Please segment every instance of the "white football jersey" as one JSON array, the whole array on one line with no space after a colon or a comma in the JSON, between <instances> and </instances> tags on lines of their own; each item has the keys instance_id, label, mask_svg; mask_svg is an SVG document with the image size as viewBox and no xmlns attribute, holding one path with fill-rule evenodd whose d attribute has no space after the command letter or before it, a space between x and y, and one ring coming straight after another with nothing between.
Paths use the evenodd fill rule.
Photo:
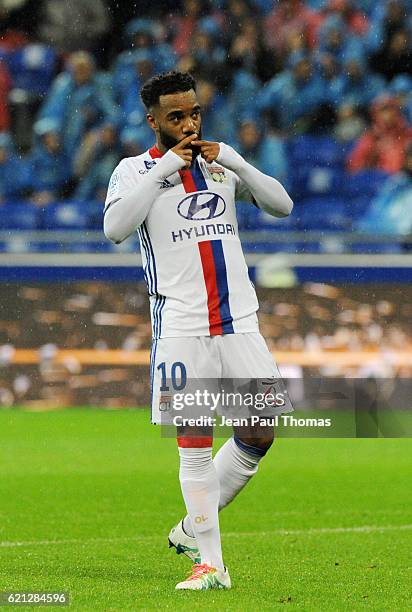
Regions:
<instances>
[{"instance_id":1,"label":"white football jersey","mask_svg":"<svg viewBox=\"0 0 412 612\"><path fill-rule=\"evenodd\" d=\"M167 177L145 220L138 229L145 277L150 298L153 338L188 336L208 336L258 331L257 309L258 303L253 284L250 280L238 233L235 199L252 200L249 190L236 174L214 162L209 164L199 154L190 168L181 170ZM113 201L129 195L163 154L155 146L141 155L123 159L114 171L109 185L105 208Z\"/></svg>"}]
</instances>

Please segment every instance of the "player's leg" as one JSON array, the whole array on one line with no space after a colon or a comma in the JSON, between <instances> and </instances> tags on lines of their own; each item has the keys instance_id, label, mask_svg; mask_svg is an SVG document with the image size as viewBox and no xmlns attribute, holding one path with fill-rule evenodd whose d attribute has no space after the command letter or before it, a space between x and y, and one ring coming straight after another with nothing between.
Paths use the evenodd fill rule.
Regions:
<instances>
[{"instance_id":1,"label":"player's leg","mask_svg":"<svg viewBox=\"0 0 412 612\"><path fill-rule=\"evenodd\" d=\"M194 525L193 547L189 541L183 545L173 533L176 528L169 533L169 541L179 552L183 552L193 559L200 560L189 579L177 585L177 589L230 588L230 577L223 565L218 516L219 492L219 482L212 459L212 447L213 439L211 427L194 427L183 425L177 428L177 438L180 462L179 479L188 514ZM184 377L190 387L190 381L208 378L219 379L220 369L218 355L213 353L214 349L210 338L197 338L166 338L157 341L157 347L152 359L153 386L152 399L152 422L160 423L171 422L166 417L170 407L165 399L172 395L172 387L181 387L181 376L176 385L164 375L165 372L184 371Z\"/></svg>"},{"instance_id":2,"label":"player's leg","mask_svg":"<svg viewBox=\"0 0 412 612\"><path fill-rule=\"evenodd\" d=\"M274 437L273 427L261 427L257 426L249 427L234 427L234 436L226 441L216 454L214 460L215 465L219 478L220 488L219 511L228 505L246 485L258 470L259 464L273 443Z\"/></svg>"},{"instance_id":3,"label":"player's leg","mask_svg":"<svg viewBox=\"0 0 412 612\"><path fill-rule=\"evenodd\" d=\"M234 436L227 440L216 454L213 461L219 481L220 494L219 501L219 511L228 505L246 485L258 470L259 464L273 443L274 437L274 427L244 426L246 427L234 427ZM186 535L193 538L195 534L190 516L186 515L183 521L183 529Z\"/></svg>"},{"instance_id":4,"label":"player's leg","mask_svg":"<svg viewBox=\"0 0 412 612\"><path fill-rule=\"evenodd\" d=\"M212 460L213 433L211 428L179 427L177 434L180 462L179 478L183 495L201 557L201 562L223 570L223 565L219 527L218 508L220 494L219 481L215 466Z\"/></svg>"},{"instance_id":5,"label":"player's leg","mask_svg":"<svg viewBox=\"0 0 412 612\"><path fill-rule=\"evenodd\" d=\"M259 463L272 445L274 438L274 428L270 426L250 425L234 428L234 436L225 442L214 457L214 462L218 476L220 488L219 511L228 505L237 495L257 472ZM269 351L263 338L260 334L234 334L221 337L221 355L224 366L222 378L239 379L274 377L280 376L272 355ZM187 535L193 537L194 533L190 517L186 516L183 520L183 529Z\"/></svg>"},{"instance_id":6,"label":"player's leg","mask_svg":"<svg viewBox=\"0 0 412 612\"><path fill-rule=\"evenodd\" d=\"M273 444L274 438L274 426L259 424L234 427L234 436L225 442L216 455L214 461L219 477L221 492L219 506L220 510L230 503L256 473L260 462ZM258 333L250 334L235 334L231 336L226 336L222 347L224 368L222 377L234 380L239 379L251 379L280 378L280 374L276 364L262 336ZM273 414L283 412L274 410Z\"/></svg>"},{"instance_id":7,"label":"player's leg","mask_svg":"<svg viewBox=\"0 0 412 612\"><path fill-rule=\"evenodd\" d=\"M223 563L221 545L218 512L219 499L220 495L219 481L212 458L212 446L213 440L211 428L199 430L192 427L179 427L177 436L180 459L180 470L179 474L181 487L186 506L194 532L194 538L200 552L200 563L195 564L189 577L176 585L176 589L203 590L211 588L226 589L231 587L229 572Z\"/></svg>"}]
</instances>

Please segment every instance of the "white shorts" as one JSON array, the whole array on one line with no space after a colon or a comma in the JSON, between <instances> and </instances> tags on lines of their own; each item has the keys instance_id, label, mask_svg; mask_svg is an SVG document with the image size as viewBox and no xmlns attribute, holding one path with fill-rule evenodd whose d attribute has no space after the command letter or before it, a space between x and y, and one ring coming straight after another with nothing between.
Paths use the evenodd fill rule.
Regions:
<instances>
[{"instance_id":1,"label":"white shorts","mask_svg":"<svg viewBox=\"0 0 412 612\"><path fill-rule=\"evenodd\" d=\"M255 380L268 379L282 380L278 368L261 334L257 333L241 333L211 336L162 338L154 341L152 346L150 371L151 379L151 423L156 424L165 423L164 417L171 395L184 389L186 381L204 379L216 381L216 389L222 379L251 379ZM271 406L264 414L276 415L293 411L289 398L283 406ZM225 413L221 406L217 410L219 414Z\"/></svg>"}]
</instances>

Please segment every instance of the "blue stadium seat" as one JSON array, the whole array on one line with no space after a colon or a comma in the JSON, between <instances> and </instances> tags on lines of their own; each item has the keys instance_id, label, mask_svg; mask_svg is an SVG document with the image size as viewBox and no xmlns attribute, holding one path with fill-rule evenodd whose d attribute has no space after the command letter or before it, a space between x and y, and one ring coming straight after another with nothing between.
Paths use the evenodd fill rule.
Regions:
<instances>
[{"instance_id":1,"label":"blue stadium seat","mask_svg":"<svg viewBox=\"0 0 412 612\"><path fill-rule=\"evenodd\" d=\"M56 63L56 53L54 49L45 45L38 43L28 45L9 54L7 61L8 66L13 79L13 86L36 95L42 95L47 92L54 74Z\"/></svg>"},{"instance_id":2,"label":"blue stadium seat","mask_svg":"<svg viewBox=\"0 0 412 612\"><path fill-rule=\"evenodd\" d=\"M354 220L358 219L363 216L369 207L371 203L372 199L372 195L361 196L355 197L351 199L349 198L345 200L345 211L346 215Z\"/></svg>"},{"instance_id":3,"label":"blue stadium seat","mask_svg":"<svg viewBox=\"0 0 412 612\"><path fill-rule=\"evenodd\" d=\"M402 251L401 245L397 243L386 243L377 241L379 242L373 243L369 242L361 243L362 242L355 243L351 245L350 250L354 253L374 254L385 253L391 254L395 253L401 253Z\"/></svg>"},{"instance_id":4,"label":"blue stadium seat","mask_svg":"<svg viewBox=\"0 0 412 612\"><path fill-rule=\"evenodd\" d=\"M297 222L293 212L290 216L283 218L274 217L254 206L249 203L241 203L243 202L237 204L237 214L239 230L244 231L272 230L276 232L293 231L296 227Z\"/></svg>"},{"instance_id":5,"label":"blue stadium seat","mask_svg":"<svg viewBox=\"0 0 412 612\"><path fill-rule=\"evenodd\" d=\"M296 230L297 222L296 218L294 217L293 213L287 217L281 218L275 217L259 209L256 211L255 222L256 220L255 229L257 230L262 229L260 230L279 232L291 231Z\"/></svg>"},{"instance_id":6,"label":"blue stadium seat","mask_svg":"<svg viewBox=\"0 0 412 612\"><path fill-rule=\"evenodd\" d=\"M0 229L11 229L34 230L36 229L39 210L35 205L28 202L15 201L11 201L4 204L0 207Z\"/></svg>"},{"instance_id":7,"label":"blue stadium seat","mask_svg":"<svg viewBox=\"0 0 412 612\"><path fill-rule=\"evenodd\" d=\"M29 243L29 247L30 252L47 253L58 253L67 251L63 242L55 240L57 241L50 241L46 242L36 241Z\"/></svg>"},{"instance_id":8,"label":"blue stadium seat","mask_svg":"<svg viewBox=\"0 0 412 612\"><path fill-rule=\"evenodd\" d=\"M294 242L280 242L275 240L273 241L256 242L246 241L242 241L243 249L245 253L275 253L280 252L295 253L299 252L298 249L298 245Z\"/></svg>"},{"instance_id":9,"label":"blue stadium seat","mask_svg":"<svg viewBox=\"0 0 412 612\"><path fill-rule=\"evenodd\" d=\"M333 196L341 193L344 184L347 179L347 176L343 169L323 166L312 166L302 165L300 166L295 166L292 177L292 185L291 189L292 193L295 198L302 198L327 195Z\"/></svg>"},{"instance_id":10,"label":"blue stadium seat","mask_svg":"<svg viewBox=\"0 0 412 612\"><path fill-rule=\"evenodd\" d=\"M348 150L348 145L340 143L333 139L325 136L301 135L290 140L288 144L288 149L291 168L296 168L302 165L309 166L340 167L344 165L345 160Z\"/></svg>"},{"instance_id":11,"label":"blue stadium seat","mask_svg":"<svg viewBox=\"0 0 412 612\"><path fill-rule=\"evenodd\" d=\"M349 175L343 186L343 194L348 198L352 199L365 198L368 196L371 198L377 194L388 177L388 174L379 170L372 169L374 170L366 170L353 174Z\"/></svg>"},{"instance_id":12,"label":"blue stadium seat","mask_svg":"<svg viewBox=\"0 0 412 612\"><path fill-rule=\"evenodd\" d=\"M296 207L296 214L298 221L299 230L318 230L341 231L350 228L350 219L345 213L345 200L338 198L318 198L307 199L299 203Z\"/></svg>"},{"instance_id":13,"label":"blue stadium seat","mask_svg":"<svg viewBox=\"0 0 412 612\"><path fill-rule=\"evenodd\" d=\"M49 205L42 209L41 226L42 229L87 229L89 218L88 203L82 202L57 202Z\"/></svg>"},{"instance_id":14,"label":"blue stadium seat","mask_svg":"<svg viewBox=\"0 0 412 612\"><path fill-rule=\"evenodd\" d=\"M103 231L103 223L104 215L103 217L104 204L101 202L93 201L91 202L87 202L88 220L87 225L88 229L99 230Z\"/></svg>"}]
</instances>

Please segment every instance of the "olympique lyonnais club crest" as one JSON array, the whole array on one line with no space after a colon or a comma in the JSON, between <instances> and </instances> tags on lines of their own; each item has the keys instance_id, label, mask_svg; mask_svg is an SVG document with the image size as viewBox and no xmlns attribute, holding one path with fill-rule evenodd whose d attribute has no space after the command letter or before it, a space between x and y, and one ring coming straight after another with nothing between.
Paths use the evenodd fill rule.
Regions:
<instances>
[{"instance_id":1,"label":"olympique lyonnais club crest","mask_svg":"<svg viewBox=\"0 0 412 612\"><path fill-rule=\"evenodd\" d=\"M170 411L172 398L170 395L163 395L160 397L159 404L159 410L163 412L165 412Z\"/></svg>"},{"instance_id":2,"label":"olympique lyonnais club crest","mask_svg":"<svg viewBox=\"0 0 412 612\"><path fill-rule=\"evenodd\" d=\"M212 166L208 168L208 171L213 181L220 183L227 181L227 177L224 168L219 166Z\"/></svg>"}]
</instances>

